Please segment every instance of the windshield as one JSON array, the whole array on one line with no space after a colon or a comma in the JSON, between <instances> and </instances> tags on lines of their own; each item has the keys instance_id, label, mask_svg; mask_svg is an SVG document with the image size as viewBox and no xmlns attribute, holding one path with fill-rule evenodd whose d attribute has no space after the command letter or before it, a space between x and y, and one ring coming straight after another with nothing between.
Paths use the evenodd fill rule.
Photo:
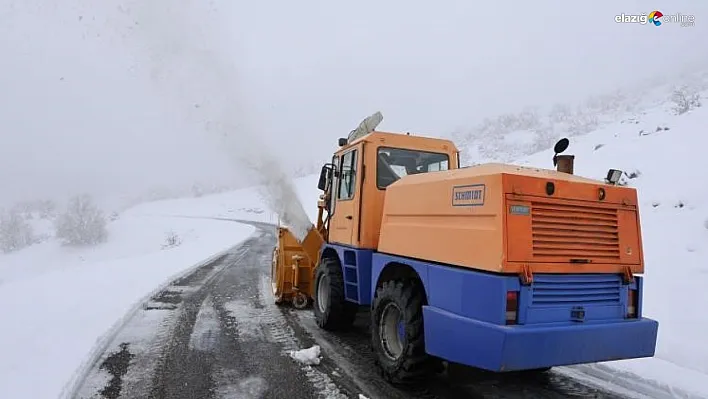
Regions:
<instances>
[{"instance_id":1,"label":"windshield","mask_svg":"<svg viewBox=\"0 0 708 399\"><path fill-rule=\"evenodd\" d=\"M406 175L447 170L449 169L449 155L442 153L436 153L414 150L391 148L382 147L378 149L377 164L377 184L378 188L384 188Z\"/></svg>"}]
</instances>

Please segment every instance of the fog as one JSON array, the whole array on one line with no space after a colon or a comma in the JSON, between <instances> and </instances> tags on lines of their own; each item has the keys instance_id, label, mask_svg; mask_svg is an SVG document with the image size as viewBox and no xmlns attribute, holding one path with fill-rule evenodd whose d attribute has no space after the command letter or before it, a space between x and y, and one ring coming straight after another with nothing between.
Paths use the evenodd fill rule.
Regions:
<instances>
[{"instance_id":1,"label":"fog","mask_svg":"<svg viewBox=\"0 0 708 399\"><path fill-rule=\"evenodd\" d=\"M201 2L190 0L180 2L156 1L0 0L0 205L21 199L60 198L84 191L106 199L137 195L153 187L189 187L195 182L236 185L264 181L247 165L278 163L286 170L329 157L339 137L344 136L367 115L380 110L385 115L381 130L414 132L437 136L474 124L484 117L519 110L526 106L578 101L591 95L681 72L688 68L708 68L708 3L689 1L562 2L556 1L481 4L469 1L405 2L401 1L344 3L319 1ZM648 13L653 10L695 16L695 26L617 24L614 15Z\"/></svg>"}]
</instances>

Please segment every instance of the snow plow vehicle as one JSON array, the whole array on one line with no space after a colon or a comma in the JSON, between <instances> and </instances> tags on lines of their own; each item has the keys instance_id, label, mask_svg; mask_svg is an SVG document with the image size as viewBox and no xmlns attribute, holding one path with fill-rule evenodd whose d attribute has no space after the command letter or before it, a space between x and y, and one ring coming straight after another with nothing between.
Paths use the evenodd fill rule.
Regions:
<instances>
[{"instance_id":1,"label":"snow plow vehicle","mask_svg":"<svg viewBox=\"0 0 708 399\"><path fill-rule=\"evenodd\" d=\"M317 220L304 237L295 237L287 227L279 227L279 240L273 255L272 283L276 301L304 308L311 304L318 326L329 331L351 327L357 312L368 306L371 314L370 334L377 365L389 382L406 382L439 370L443 360L496 372L519 371L544 371L557 366L654 356L659 322L642 316L644 264L637 193L635 189L617 184L622 172L611 168L604 182L573 174L573 155L562 155L570 143L566 138L555 144L554 170L495 163L460 168L458 148L450 140L376 131L382 117L378 112L367 119L346 138L342 138L331 162L322 167L318 187L322 192Z\"/></svg>"}]
</instances>

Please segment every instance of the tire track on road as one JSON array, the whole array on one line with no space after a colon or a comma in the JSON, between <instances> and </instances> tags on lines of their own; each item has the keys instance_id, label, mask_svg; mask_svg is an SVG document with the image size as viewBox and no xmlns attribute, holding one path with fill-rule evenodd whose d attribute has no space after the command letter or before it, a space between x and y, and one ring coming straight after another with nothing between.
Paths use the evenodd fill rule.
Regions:
<instances>
[{"instance_id":1,"label":"tire track on road","mask_svg":"<svg viewBox=\"0 0 708 399\"><path fill-rule=\"evenodd\" d=\"M300 365L287 355L287 351L300 349L299 344L276 306L265 301L262 294L264 273L262 262L270 256L273 233L261 229L235 249L215 261L176 280L144 302L142 309L125 323L94 367L83 377L75 398L150 398L196 398L203 399L236 398L254 399L269 398L348 398L328 378L315 368Z\"/></svg>"}]
</instances>

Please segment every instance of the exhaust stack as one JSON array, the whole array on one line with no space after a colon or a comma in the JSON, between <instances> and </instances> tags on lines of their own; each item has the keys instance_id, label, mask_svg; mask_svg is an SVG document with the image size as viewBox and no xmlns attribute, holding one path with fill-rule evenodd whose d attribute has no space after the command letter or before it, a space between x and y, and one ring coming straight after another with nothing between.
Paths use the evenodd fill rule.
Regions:
<instances>
[{"instance_id":1,"label":"exhaust stack","mask_svg":"<svg viewBox=\"0 0 708 399\"><path fill-rule=\"evenodd\" d=\"M554 147L554 151L553 164L557 167L557 171L562 173L573 174L574 172L574 155L558 155L566 150L569 145L569 141L567 138L563 138L556 143Z\"/></svg>"},{"instance_id":2,"label":"exhaust stack","mask_svg":"<svg viewBox=\"0 0 708 399\"><path fill-rule=\"evenodd\" d=\"M556 157L557 167L557 171L569 174L574 174L574 155L557 155Z\"/></svg>"}]
</instances>

